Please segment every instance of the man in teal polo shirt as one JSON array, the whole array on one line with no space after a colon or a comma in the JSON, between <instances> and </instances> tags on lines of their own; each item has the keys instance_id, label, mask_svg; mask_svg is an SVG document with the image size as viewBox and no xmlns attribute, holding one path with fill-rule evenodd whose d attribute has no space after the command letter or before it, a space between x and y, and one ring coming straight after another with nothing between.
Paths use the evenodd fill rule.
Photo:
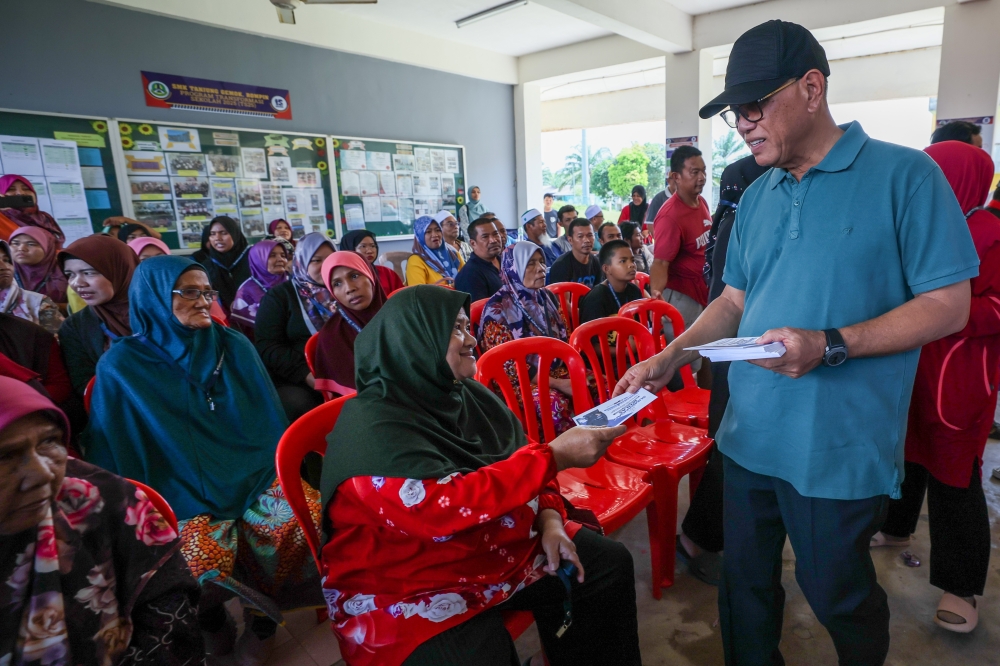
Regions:
<instances>
[{"instance_id":1,"label":"man in teal polo shirt","mask_svg":"<svg viewBox=\"0 0 1000 666\"><path fill-rule=\"evenodd\" d=\"M783 342L787 351L781 358L732 364L729 376L731 399L716 438L724 459L724 560L719 599L726 664L779 664L784 591L781 586L781 552L787 534L796 554L796 579L814 611L832 636L841 664L883 664L889 647L888 606L868 552L869 540L882 525L889 497L899 497L907 414L920 346L963 329L969 314L970 278L978 275L978 259L960 207L939 168L921 152L870 139L857 122L837 127L825 101L829 68L823 48L804 27L773 20L747 31L734 45L727 68L725 92L700 110L704 119L718 113L741 134L759 165L772 167L743 194L727 252L723 294L711 304L691 328L658 355L628 370L615 391L660 390L677 369L698 356L683 349L736 335Z\"/></svg>"}]
</instances>

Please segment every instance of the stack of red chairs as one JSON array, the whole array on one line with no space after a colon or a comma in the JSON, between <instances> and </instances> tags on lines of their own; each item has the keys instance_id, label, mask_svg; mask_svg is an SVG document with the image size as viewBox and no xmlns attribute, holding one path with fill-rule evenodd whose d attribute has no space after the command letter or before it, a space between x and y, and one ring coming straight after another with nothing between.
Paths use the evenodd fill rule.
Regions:
<instances>
[{"instance_id":1,"label":"stack of red chairs","mask_svg":"<svg viewBox=\"0 0 1000 666\"><path fill-rule=\"evenodd\" d=\"M546 337L530 337L504 343L486 351L478 362L477 380L487 386L500 391L507 405L519 417L529 442L551 442L556 436L549 382L550 370L554 361L562 361L568 369L572 386L573 411L578 414L592 408L584 361L574 349L560 340ZM603 458L590 468L562 470L558 475L561 494L575 506L592 511L607 534L627 524L645 508L649 527L654 597L660 598L661 565L664 559L660 549L664 539L658 534L662 522L652 501L654 492L647 480L646 472L622 466ZM538 412L534 407L529 388L532 384L528 356L537 356ZM506 371L507 363L513 363L517 379L516 386ZM520 387L526 387L528 410L522 404Z\"/></svg>"},{"instance_id":2,"label":"stack of red chairs","mask_svg":"<svg viewBox=\"0 0 1000 666\"><path fill-rule=\"evenodd\" d=\"M711 391L698 387L690 368L687 364L680 371L684 386L682 390L673 393L664 388L659 394L662 399L671 419L679 423L693 425L703 429L708 429L708 405ZM657 353L667 346L667 341L662 329L662 321L664 317L671 319L674 339L684 332L683 316L672 306L658 299L649 298L626 303L619 311L619 316L635 320L642 325L651 333L655 352Z\"/></svg>"},{"instance_id":3,"label":"stack of red chairs","mask_svg":"<svg viewBox=\"0 0 1000 666\"><path fill-rule=\"evenodd\" d=\"M657 401L641 413L625 434L608 447L607 457L616 463L647 472L653 487L656 513L660 521L657 532L662 540L657 551L662 559L659 569L663 575L653 586L670 587L674 583L675 549L674 540L677 528L678 488L682 478L690 474L690 494L692 498L714 442L704 429L672 422ZM594 373L600 402L609 400L619 379L629 367L654 355L655 349L652 336L643 325L624 317L607 317L582 324L570 338L570 345L585 357ZM652 419L652 425L640 425L639 420ZM613 335L615 342L612 352L610 339Z\"/></svg>"}]
</instances>

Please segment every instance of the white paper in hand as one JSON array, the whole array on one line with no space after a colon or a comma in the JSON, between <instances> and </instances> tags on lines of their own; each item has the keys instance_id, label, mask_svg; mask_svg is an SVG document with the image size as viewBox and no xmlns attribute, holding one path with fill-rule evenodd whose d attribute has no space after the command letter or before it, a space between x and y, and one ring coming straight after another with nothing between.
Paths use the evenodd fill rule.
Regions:
<instances>
[{"instance_id":1,"label":"white paper in hand","mask_svg":"<svg viewBox=\"0 0 1000 666\"><path fill-rule=\"evenodd\" d=\"M782 342L778 341L764 344L759 343L757 337L746 337L742 338L725 338L709 344L686 348L689 351L698 351L701 356L709 358L713 362L747 360L774 358L782 356L786 350Z\"/></svg>"},{"instance_id":2,"label":"white paper in hand","mask_svg":"<svg viewBox=\"0 0 1000 666\"><path fill-rule=\"evenodd\" d=\"M635 394L625 393L583 413L574 417L575 423L580 426L611 427L617 426L636 414L643 408L656 400L657 396L645 389L639 389Z\"/></svg>"}]
</instances>

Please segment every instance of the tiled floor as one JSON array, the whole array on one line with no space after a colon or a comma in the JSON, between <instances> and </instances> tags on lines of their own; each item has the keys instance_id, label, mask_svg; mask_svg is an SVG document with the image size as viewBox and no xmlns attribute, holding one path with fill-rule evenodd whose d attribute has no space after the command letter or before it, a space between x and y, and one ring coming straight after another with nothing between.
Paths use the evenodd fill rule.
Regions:
<instances>
[{"instance_id":1,"label":"tiled floor","mask_svg":"<svg viewBox=\"0 0 1000 666\"><path fill-rule=\"evenodd\" d=\"M899 558L900 549L878 549L872 553L881 583L889 595L891 614L891 645L887 666L1000 664L1000 589L999 560L992 562L985 597L980 600L981 615L979 627L970 635L951 634L934 626L932 619L941 593L928 584L929 543L925 508L912 550L925 563L914 570L903 565ZM716 589L696 581L679 566L674 587L664 591L661 601L653 600L649 587L650 572L645 518L641 516L613 536L627 545L635 557L640 642L645 666L716 666L724 663L719 635ZM782 650L788 666L833 666L838 661L826 630L818 623L794 579L794 553L785 545L783 582L787 595ZM338 646L326 623L317 626L313 611L287 614L286 626L278 629L278 645L267 664L278 666L331 666L340 660ZM989 471L1000 465L1000 444L991 441L986 453L984 486L990 510L995 549L1000 545L1000 483L988 478ZM538 651L538 636L533 627L516 642L522 659ZM683 516L687 508L687 486L681 485L679 515Z\"/></svg>"}]
</instances>

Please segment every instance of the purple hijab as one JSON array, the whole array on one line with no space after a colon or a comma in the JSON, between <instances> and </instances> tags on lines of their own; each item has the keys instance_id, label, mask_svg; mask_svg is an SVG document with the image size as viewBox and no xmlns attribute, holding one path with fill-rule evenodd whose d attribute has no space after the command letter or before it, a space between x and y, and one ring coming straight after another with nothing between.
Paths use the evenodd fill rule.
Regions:
<instances>
[{"instance_id":1,"label":"purple hijab","mask_svg":"<svg viewBox=\"0 0 1000 666\"><path fill-rule=\"evenodd\" d=\"M276 275L268 272L267 267L268 259L274 248L280 246L276 240L263 240L254 245L249 251L248 258L251 275L239 288L232 306L231 316L243 323L253 326L260 303L267 291L288 279L287 274Z\"/></svg>"}]
</instances>

